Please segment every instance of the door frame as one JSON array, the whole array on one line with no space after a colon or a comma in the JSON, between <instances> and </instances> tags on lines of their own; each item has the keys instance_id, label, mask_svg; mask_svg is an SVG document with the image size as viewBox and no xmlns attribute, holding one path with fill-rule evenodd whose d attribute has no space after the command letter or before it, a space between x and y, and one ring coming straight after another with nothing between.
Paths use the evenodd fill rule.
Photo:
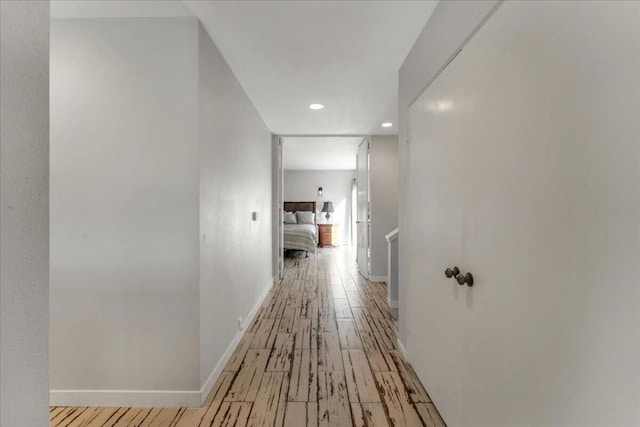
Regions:
<instances>
[{"instance_id":1,"label":"door frame","mask_svg":"<svg viewBox=\"0 0 640 427\"><path fill-rule=\"evenodd\" d=\"M363 272L360 268L359 256L360 255L358 239L356 239L356 265L359 273L367 279L369 279L371 268L370 264L371 258L370 230L371 226L371 208L370 185L370 139L367 135L363 140L358 147L358 152L356 155L356 196L360 191L360 187L358 179L359 173L358 167L359 163L359 154L361 146L365 143L367 144L366 175L367 176L366 193L367 204L366 209L366 216L364 232L364 239L365 253L367 258L366 263L366 272ZM356 228L361 222L358 218L358 216L360 209L359 197L356 197L356 204L357 208L356 215ZM356 230L356 237L358 234L359 230Z\"/></svg>"},{"instance_id":2,"label":"door frame","mask_svg":"<svg viewBox=\"0 0 640 427\"><path fill-rule=\"evenodd\" d=\"M360 134L293 134L273 134L272 146L274 150L272 160L272 166L275 172L272 175L273 182L272 189L274 193L272 196L273 203L278 205L273 207L273 221L278 221L278 224L274 224L272 230L274 242L272 248L278 252L274 257L274 266L277 261L277 267L273 272L278 274L274 279L282 279L284 275L284 249L283 222L284 182L283 157L284 156L283 141L284 138L314 137L333 138L363 138L363 142L369 140L370 135ZM369 207L369 217L370 215L370 205ZM355 243L357 249L357 240ZM370 193L368 188L367 192ZM276 255L278 259L275 259Z\"/></svg>"},{"instance_id":3,"label":"door frame","mask_svg":"<svg viewBox=\"0 0 640 427\"><path fill-rule=\"evenodd\" d=\"M283 213L283 183L284 179L283 160L283 154L282 137L277 137L277 158L276 183L277 193L276 197L278 205L277 210L278 232L278 277L281 281L284 277L284 258Z\"/></svg>"}]
</instances>

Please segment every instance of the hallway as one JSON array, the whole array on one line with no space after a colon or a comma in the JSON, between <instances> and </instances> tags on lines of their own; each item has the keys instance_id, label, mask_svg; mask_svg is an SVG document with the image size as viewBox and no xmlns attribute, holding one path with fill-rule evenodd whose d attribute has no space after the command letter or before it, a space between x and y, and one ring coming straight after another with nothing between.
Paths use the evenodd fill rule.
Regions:
<instances>
[{"instance_id":1,"label":"hallway","mask_svg":"<svg viewBox=\"0 0 640 427\"><path fill-rule=\"evenodd\" d=\"M385 284L366 281L356 272L354 255L348 247L332 249L320 248L316 256L285 258L285 279L271 290L202 408L198 409L84 408L51 408L51 426L59 427L104 426L291 426L445 426L438 412L397 346L395 327L387 305Z\"/></svg>"}]
</instances>

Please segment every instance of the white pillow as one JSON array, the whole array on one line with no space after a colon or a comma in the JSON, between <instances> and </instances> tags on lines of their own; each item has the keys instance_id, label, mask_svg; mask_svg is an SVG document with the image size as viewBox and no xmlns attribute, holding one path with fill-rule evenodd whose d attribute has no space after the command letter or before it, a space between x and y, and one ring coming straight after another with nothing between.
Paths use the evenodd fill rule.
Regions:
<instances>
[{"instance_id":1,"label":"white pillow","mask_svg":"<svg viewBox=\"0 0 640 427\"><path fill-rule=\"evenodd\" d=\"M315 213L310 211L297 211L296 214L297 219L297 223L302 224L315 224L314 220L315 218Z\"/></svg>"},{"instance_id":2,"label":"white pillow","mask_svg":"<svg viewBox=\"0 0 640 427\"><path fill-rule=\"evenodd\" d=\"M295 213L293 212L285 212L284 215L284 223L287 224L295 224L297 223L297 219Z\"/></svg>"}]
</instances>

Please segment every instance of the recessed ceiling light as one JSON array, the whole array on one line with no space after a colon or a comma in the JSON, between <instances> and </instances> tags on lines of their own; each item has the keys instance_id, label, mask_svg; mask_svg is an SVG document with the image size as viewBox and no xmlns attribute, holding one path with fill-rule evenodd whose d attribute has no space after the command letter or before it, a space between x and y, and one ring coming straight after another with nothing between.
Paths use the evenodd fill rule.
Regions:
<instances>
[{"instance_id":1,"label":"recessed ceiling light","mask_svg":"<svg viewBox=\"0 0 640 427\"><path fill-rule=\"evenodd\" d=\"M314 103L309 105L309 108L313 110L319 110L324 108L324 105L319 103Z\"/></svg>"},{"instance_id":2,"label":"recessed ceiling light","mask_svg":"<svg viewBox=\"0 0 640 427\"><path fill-rule=\"evenodd\" d=\"M387 128L391 127L394 125L390 122L384 122L386 123L382 123L382 127Z\"/></svg>"}]
</instances>

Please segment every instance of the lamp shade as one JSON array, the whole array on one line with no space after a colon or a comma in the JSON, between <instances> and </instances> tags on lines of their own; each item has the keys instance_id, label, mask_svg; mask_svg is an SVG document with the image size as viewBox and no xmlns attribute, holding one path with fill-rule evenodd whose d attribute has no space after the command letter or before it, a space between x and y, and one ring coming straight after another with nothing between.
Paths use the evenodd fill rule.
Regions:
<instances>
[{"instance_id":1,"label":"lamp shade","mask_svg":"<svg viewBox=\"0 0 640 427\"><path fill-rule=\"evenodd\" d=\"M325 202L324 203L321 212L324 212L333 213L334 211L333 203L329 201Z\"/></svg>"}]
</instances>

